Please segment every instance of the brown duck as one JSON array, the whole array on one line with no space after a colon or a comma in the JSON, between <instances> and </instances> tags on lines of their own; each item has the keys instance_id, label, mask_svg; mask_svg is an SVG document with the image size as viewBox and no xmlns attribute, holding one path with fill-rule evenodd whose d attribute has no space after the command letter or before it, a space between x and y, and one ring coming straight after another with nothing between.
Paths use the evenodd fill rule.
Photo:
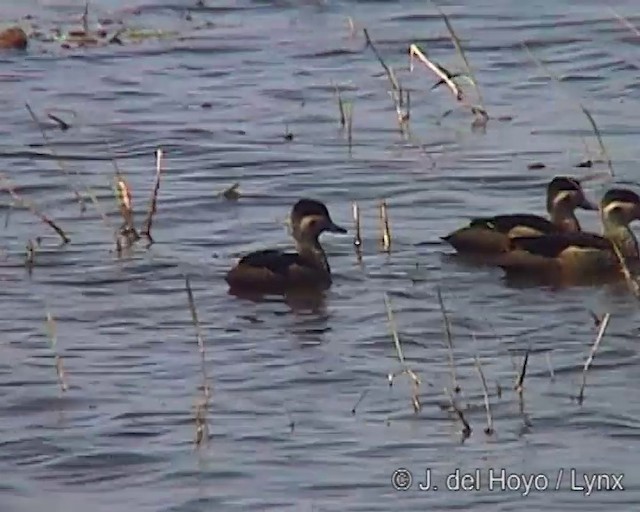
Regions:
<instances>
[{"instance_id":1,"label":"brown duck","mask_svg":"<svg viewBox=\"0 0 640 512\"><path fill-rule=\"evenodd\" d=\"M318 201L310 199L300 199L293 207L290 216L292 235L295 241L297 252L285 252L273 249L257 251L244 256L227 274L225 279L232 291L243 292L282 293L292 290L303 290L307 289L322 290L329 288L332 283L330 267L326 255L319 242L319 235L326 231L340 233L348 232L333 222L325 205Z\"/></svg>"},{"instance_id":2,"label":"brown duck","mask_svg":"<svg viewBox=\"0 0 640 512\"><path fill-rule=\"evenodd\" d=\"M504 214L491 217L475 218L471 220L468 226L459 229L441 238L454 248L458 253L477 256L501 254L509 251L509 240L516 236L534 236L546 234L582 231L579 222L575 215L575 208L581 208L587 210L597 210L597 206L588 200L579 181L569 177L560 176L553 178L547 187L547 210L551 220L532 214Z\"/></svg>"},{"instance_id":3,"label":"brown duck","mask_svg":"<svg viewBox=\"0 0 640 512\"><path fill-rule=\"evenodd\" d=\"M622 275L620 259L614 248L614 243L627 264L635 267L640 260L638 243L629 225L632 221L640 219L640 196L631 190L620 188L609 189L600 202L601 219L603 224L603 235L582 232L574 233L559 233L533 237L515 237L510 242L511 252L502 256L499 264L505 271L508 277L524 276L550 278L564 282L591 282Z\"/></svg>"}]
</instances>

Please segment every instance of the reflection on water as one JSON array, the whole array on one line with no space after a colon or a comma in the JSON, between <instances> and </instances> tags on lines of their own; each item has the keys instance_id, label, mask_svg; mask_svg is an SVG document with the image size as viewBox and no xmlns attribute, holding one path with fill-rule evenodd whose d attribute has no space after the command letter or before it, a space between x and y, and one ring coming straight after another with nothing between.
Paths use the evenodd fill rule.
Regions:
<instances>
[{"instance_id":1,"label":"reflection on water","mask_svg":"<svg viewBox=\"0 0 640 512\"><path fill-rule=\"evenodd\" d=\"M63 510L90 505L93 511L310 510L388 510L392 507L491 510L572 510L633 509L640 496L640 477L631 445L638 437L640 402L633 391L640 374L636 344L638 308L622 284L589 287L523 286L506 281L501 270L462 262L438 239L475 215L515 211L544 213L544 186L552 174L607 174L605 165L582 169L577 163L598 159L599 147L577 100L591 111L614 162L617 182L635 185L638 156L637 38L602 2L470 2L444 6L467 53L491 117L484 131L472 130L469 109L457 108L449 93L425 67L407 68L407 47L413 41L452 73L462 68L438 11L423 2L219 2L182 0L168 3L111 0L90 5L90 24L101 18L122 19L141 34L150 30L178 31L170 37L140 37L132 44L63 49L58 42L35 39L26 53L0 54L1 168L18 192L64 227L72 241L66 246L30 212L13 205L0 244L0 384L2 511ZM241 253L289 244L283 222L291 204L304 195L325 201L336 223L348 226L353 200L360 205L363 230L362 263L357 262L350 237L323 238L335 279L331 290L316 296L252 297L229 295L223 276ZM587 498L563 480L559 491L533 491L523 501L520 490L457 492L394 491L390 475L400 466L422 476L427 467L439 482L455 470L503 468L511 472L547 475L552 483L560 468L624 474L625 492L596 492ZM119 223L112 189L114 155L132 190L137 223L142 222L155 175L155 150L162 147L166 158L151 246L137 245L118 259L108 225ZM55 26L81 27L82 1L27 2L2 4L2 18L48 35ZM200 356L183 286L189 275L205 339L208 370L212 378L211 439L207 450L194 451L194 411L201 383ZM400 134L386 75L360 33L364 26L412 99L409 134ZM462 392L457 402L474 431L462 444L460 422L446 408L451 371L436 286L441 288L452 331L455 369ZM421 412L412 413L410 380L398 377L389 388L387 374L403 371L391 338L383 295L390 295L406 364L421 378ZM585 361L597 333L593 318L608 312L613 316L588 375L584 405L575 403ZM43 121L53 108L71 127L63 132L47 120L44 130L63 162L64 174L23 106L27 101ZM71 390L60 396L46 313L56 318L56 352L62 356ZM393 239L390 255L379 251L379 200L387 201ZM474 360L478 353L486 377L496 435L485 436L484 395ZM531 350L524 384L525 424L513 386L526 348ZM336 88L353 109L352 148L340 123ZM106 223L90 200L82 214L69 183L82 192L90 186L108 217ZM558 88L521 48L523 40L562 80ZM636 4L620 0L614 9L640 27ZM40 238L31 275L24 270L25 245ZM583 228L600 232L597 212L578 212ZM599 198L610 182L601 177L587 182L589 197ZM228 202L220 193L237 181L243 196ZM3 218L12 199L6 193L0 200Z\"/></svg>"}]
</instances>

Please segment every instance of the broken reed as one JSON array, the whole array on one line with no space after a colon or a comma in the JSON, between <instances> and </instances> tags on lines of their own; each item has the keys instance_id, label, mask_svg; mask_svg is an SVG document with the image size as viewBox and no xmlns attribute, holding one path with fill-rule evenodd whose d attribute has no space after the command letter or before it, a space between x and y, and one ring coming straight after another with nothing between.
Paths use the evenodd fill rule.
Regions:
<instances>
[{"instance_id":1,"label":"broken reed","mask_svg":"<svg viewBox=\"0 0 640 512\"><path fill-rule=\"evenodd\" d=\"M16 191L11 184L6 176L2 173L0 173L0 183L2 183L2 187L8 192L16 203L27 209L34 215L54 230L62 240L63 244L69 243L70 240L65 231L54 221L49 217L39 211L33 203L24 198L19 194Z\"/></svg>"},{"instance_id":2,"label":"broken reed","mask_svg":"<svg viewBox=\"0 0 640 512\"><path fill-rule=\"evenodd\" d=\"M381 236L381 240L382 250L389 253L391 248L391 236L389 224L388 214L386 201L382 200L379 207L380 217Z\"/></svg>"},{"instance_id":3,"label":"broken reed","mask_svg":"<svg viewBox=\"0 0 640 512\"><path fill-rule=\"evenodd\" d=\"M142 235L148 237L149 243L153 243L154 241L151 235L151 230L154 216L157 210L157 199L160 187L163 154L162 149L156 149L156 172L154 185L149 205L147 216L143 227L141 231Z\"/></svg>"},{"instance_id":4,"label":"broken reed","mask_svg":"<svg viewBox=\"0 0 640 512\"><path fill-rule=\"evenodd\" d=\"M614 177L614 171L613 164L605 145L599 129L592 115L582 103L574 99L573 95L566 94L561 83L561 79L538 58L523 41L522 46L532 61L550 77L557 85L559 90L569 99L577 105L587 118L595 135L599 145L602 156L607 164L611 178Z\"/></svg>"},{"instance_id":5,"label":"broken reed","mask_svg":"<svg viewBox=\"0 0 640 512\"><path fill-rule=\"evenodd\" d=\"M454 398L449 389L445 387L444 390L445 395L449 398L450 404L463 426L462 434L464 439L468 438L471 434L472 430L470 425L466 419L463 412L456 403Z\"/></svg>"},{"instance_id":6,"label":"broken reed","mask_svg":"<svg viewBox=\"0 0 640 512\"><path fill-rule=\"evenodd\" d=\"M55 364L58 382L61 391L65 393L68 389L68 386L62 358L57 352L56 348L57 342L57 330L55 321L51 313L47 311L46 316L47 333L50 341L50 345L54 355Z\"/></svg>"},{"instance_id":7,"label":"broken reed","mask_svg":"<svg viewBox=\"0 0 640 512\"><path fill-rule=\"evenodd\" d=\"M55 151L41 123L29 104L25 102L25 106L33 121L38 127L47 147L56 160L59 169L70 181L70 174L60 158ZM83 197L69 180L69 185L75 196L79 204L81 212L85 212L86 208Z\"/></svg>"},{"instance_id":8,"label":"broken reed","mask_svg":"<svg viewBox=\"0 0 640 512\"><path fill-rule=\"evenodd\" d=\"M442 313L448 351L450 369L453 388L456 394L460 393L461 389L458 383L453 350L453 343L451 331L451 325L444 304L440 288L438 285L436 288L438 300L441 312Z\"/></svg>"},{"instance_id":9,"label":"broken reed","mask_svg":"<svg viewBox=\"0 0 640 512\"><path fill-rule=\"evenodd\" d=\"M198 317L197 311L189 277L185 277L185 285L192 322L196 333L197 342L200 354L202 385L203 395L196 405L195 422L196 427L195 444L198 448L203 443L207 442L209 435L209 429L207 419L207 414L209 405L210 393L206 369L205 345L201 327Z\"/></svg>"},{"instance_id":10,"label":"broken reed","mask_svg":"<svg viewBox=\"0 0 640 512\"><path fill-rule=\"evenodd\" d=\"M70 179L70 174L65 167L63 162L53 147L40 122L32 109L27 102L25 106L35 124L37 125L42 136L46 146L55 159L59 169L66 176ZM85 191L92 202L96 210L111 233L115 232L106 214L102 209L96 195L89 186L84 186ZM78 201L82 213L86 210L84 200L78 191L77 191L70 182L69 185ZM78 172L74 172L74 178L77 182L82 183L81 177Z\"/></svg>"},{"instance_id":11,"label":"broken reed","mask_svg":"<svg viewBox=\"0 0 640 512\"><path fill-rule=\"evenodd\" d=\"M582 376L582 381L579 393L577 397L578 404L582 404L584 399L584 391L586 384L586 375L589 368L591 364L609 323L610 319L610 313L606 313L603 318L596 338L588 357L584 364Z\"/></svg>"},{"instance_id":12,"label":"broken reed","mask_svg":"<svg viewBox=\"0 0 640 512\"><path fill-rule=\"evenodd\" d=\"M385 291L384 299L389 325L398 359L403 369L400 373L400 375L406 374L411 378L413 386L412 387L412 403L415 413L419 412L421 408L421 404L419 398L419 391L420 379L407 364L405 360L401 345L393 312L388 294ZM388 376L390 387L393 383L393 380L397 375L391 372Z\"/></svg>"},{"instance_id":13,"label":"broken reed","mask_svg":"<svg viewBox=\"0 0 640 512\"><path fill-rule=\"evenodd\" d=\"M463 92L457 84L453 80L455 77L449 73L446 69L430 60L420 48L414 43L409 46L410 66L410 71L413 71L413 57L417 58L429 69L437 75L440 79L451 91L457 101L469 109L474 116L474 123L479 126L487 123L489 117L483 106L474 105L468 102Z\"/></svg>"}]
</instances>

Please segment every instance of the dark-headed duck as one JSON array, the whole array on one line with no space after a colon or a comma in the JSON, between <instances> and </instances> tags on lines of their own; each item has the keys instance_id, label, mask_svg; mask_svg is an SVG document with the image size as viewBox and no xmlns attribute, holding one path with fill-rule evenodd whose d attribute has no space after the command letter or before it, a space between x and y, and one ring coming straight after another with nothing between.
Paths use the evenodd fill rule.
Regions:
<instances>
[{"instance_id":1,"label":"dark-headed duck","mask_svg":"<svg viewBox=\"0 0 640 512\"><path fill-rule=\"evenodd\" d=\"M508 276L536 275L555 278L559 281L586 281L622 275L619 254L623 256L625 263L636 266L640 259L637 241L629 225L633 220L640 220L640 197L633 191L622 188L609 189L600 202L600 210L603 227L603 236L591 233L559 233L534 237L515 237L510 242L512 251L503 256L499 266L503 268ZM617 247L618 255L613 245Z\"/></svg>"},{"instance_id":2,"label":"dark-headed duck","mask_svg":"<svg viewBox=\"0 0 640 512\"><path fill-rule=\"evenodd\" d=\"M326 231L340 233L348 232L333 222L325 205L318 201L310 199L300 199L293 207L290 216L290 223L297 252L285 252L274 249L270 249L253 252L241 258L227 274L225 279L231 290L247 292L281 293L294 289L310 289L323 290L329 288L332 282L331 271L326 255L319 242L319 236Z\"/></svg>"},{"instance_id":3,"label":"dark-headed duck","mask_svg":"<svg viewBox=\"0 0 640 512\"><path fill-rule=\"evenodd\" d=\"M468 226L459 229L442 238L460 253L480 256L500 254L509 251L509 240L516 236L535 236L554 233L580 232L581 228L578 220L575 215L575 208L581 208L587 210L598 210L597 206L588 200L579 181L569 177L557 176L547 185L547 210L551 220L532 214L508 214L472 219Z\"/></svg>"}]
</instances>

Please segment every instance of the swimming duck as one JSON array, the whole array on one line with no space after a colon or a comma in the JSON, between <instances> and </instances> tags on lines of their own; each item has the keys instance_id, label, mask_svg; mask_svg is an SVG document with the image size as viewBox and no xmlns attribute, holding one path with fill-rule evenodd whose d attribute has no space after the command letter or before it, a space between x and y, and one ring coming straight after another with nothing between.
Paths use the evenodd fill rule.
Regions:
<instances>
[{"instance_id":1,"label":"swimming duck","mask_svg":"<svg viewBox=\"0 0 640 512\"><path fill-rule=\"evenodd\" d=\"M558 233L533 237L516 237L510 240L511 252L502 256L499 266L503 268L508 276L526 275L540 277L552 277L567 281L597 280L621 274L621 264L613 246L614 242L628 264L637 264L640 259L637 241L629 226L632 221L640 219L640 196L631 190L620 188L609 189L600 202L601 219L603 224L603 236L591 233L578 232L570 233Z\"/></svg>"},{"instance_id":2,"label":"swimming duck","mask_svg":"<svg viewBox=\"0 0 640 512\"><path fill-rule=\"evenodd\" d=\"M319 242L319 235L325 231L340 233L344 233L348 231L333 222L325 205L317 200L301 199L293 206L290 216L292 235L295 241L297 252L293 253L270 249L253 252L243 257L227 274L225 279L232 290L245 291L258 291L270 293L282 293L292 289L310 289L323 290L329 288L332 282L330 268L326 255Z\"/></svg>"},{"instance_id":3,"label":"swimming duck","mask_svg":"<svg viewBox=\"0 0 640 512\"><path fill-rule=\"evenodd\" d=\"M535 236L544 234L582 231L579 222L575 215L575 208L581 208L587 210L597 210L597 206L587 199L580 182L572 177L559 176L552 179L547 188L547 210L551 220L532 214L508 214L472 219L468 226L459 229L441 238L462 254L486 255L506 253L509 249L509 239L515 236Z\"/></svg>"}]
</instances>

